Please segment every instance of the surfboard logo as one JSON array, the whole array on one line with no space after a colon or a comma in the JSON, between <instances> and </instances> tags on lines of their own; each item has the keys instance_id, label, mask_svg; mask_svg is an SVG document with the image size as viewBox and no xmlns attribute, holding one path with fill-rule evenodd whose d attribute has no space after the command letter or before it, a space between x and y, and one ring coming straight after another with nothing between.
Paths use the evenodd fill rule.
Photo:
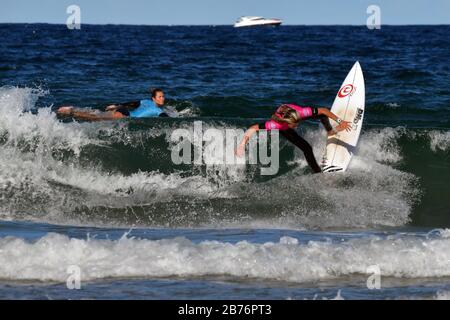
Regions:
<instances>
[{"instance_id":1,"label":"surfboard logo","mask_svg":"<svg viewBox=\"0 0 450 320\"><path fill-rule=\"evenodd\" d=\"M338 95L341 98L343 98L349 95L354 93L356 89L352 84L346 84L339 90Z\"/></svg>"},{"instance_id":2,"label":"surfboard logo","mask_svg":"<svg viewBox=\"0 0 450 320\"><path fill-rule=\"evenodd\" d=\"M358 108L356 112L356 115L354 119L353 118L353 122L352 129L356 131L358 127L358 123L362 118L362 117L364 110L360 108Z\"/></svg>"},{"instance_id":3,"label":"surfboard logo","mask_svg":"<svg viewBox=\"0 0 450 320\"><path fill-rule=\"evenodd\" d=\"M356 124L361 120L363 113L364 112L363 109L359 108L358 107L356 114L355 119L354 117L353 123Z\"/></svg>"}]
</instances>

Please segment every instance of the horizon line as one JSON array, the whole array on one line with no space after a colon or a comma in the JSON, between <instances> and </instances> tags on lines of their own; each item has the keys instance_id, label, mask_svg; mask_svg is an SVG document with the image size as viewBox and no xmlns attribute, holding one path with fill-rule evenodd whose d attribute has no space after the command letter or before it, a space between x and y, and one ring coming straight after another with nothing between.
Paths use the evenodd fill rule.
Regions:
<instances>
[{"instance_id":1,"label":"horizon line","mask_svg":"<svg viewBox=\"0 0 450 320\"><path fill-rule=\"evenodd\" d=\"M215 27L234 26L234 24L137 24L115 23L82 23L79 25L102 26L106 26L110 25L115 26L163 26L167 27L178 26L188 26L186 27L195 26L204 26ZM366 26L366 24L291 24L284 24L271 28L277 28L285 26ZM450 23L434 23L430 24L424 23L420 23L418 24L381 24L381 27L386 26L450 26ZM35 24L58 25L62 25L66 26L67 24L63 23L45 22L0 22L0 25L5 24ZM239 29L252 29L253 27L244 27L242 28L236 28ZM261 26L264 27L272 27L270 26ZM255 26L256 27L260 26Z\"/></svg>"}]
</instances>

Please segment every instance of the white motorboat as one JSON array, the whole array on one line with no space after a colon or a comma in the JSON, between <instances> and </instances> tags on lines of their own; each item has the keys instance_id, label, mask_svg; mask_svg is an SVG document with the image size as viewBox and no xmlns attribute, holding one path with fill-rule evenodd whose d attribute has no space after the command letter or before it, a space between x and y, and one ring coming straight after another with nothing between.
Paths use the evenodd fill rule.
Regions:
<instances>
[{"instance_id":1,"label":"white motorboat","mask_svg":"<svg viewBox=\"0 0 450 320\"><path fill-rule=\"evenodd\" d=\"M243 16L238 19L234 25L235 28L241 27L262 26L271 25L276 26L281 25L282 21L283 20L277 19L266 19L262 17L254 16Z\"/></svg>"}]
</instances>

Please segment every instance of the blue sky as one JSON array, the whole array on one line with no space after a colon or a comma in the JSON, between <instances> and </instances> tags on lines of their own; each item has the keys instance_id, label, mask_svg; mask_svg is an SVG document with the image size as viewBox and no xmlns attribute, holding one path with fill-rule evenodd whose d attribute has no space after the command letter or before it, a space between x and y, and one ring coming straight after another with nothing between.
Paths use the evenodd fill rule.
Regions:
<instances>
[{"instance_id":1,"label":"blue sky","mask_svg":"<svg viewBox=\"0 0 450 320\"><path fill-rule=\"evenodd\" d=\"M144 24L148 25L195 24L204 24L213 25L232 24L240 15L258 15L283 19L285 24L316 25L338 24L365 25L368 17L366 10L369 5L374 4L381 8L381 24L450 24L450 0L296 0L69 0L0 0L0 22L26 22L65 23L68 16L66 9L69 5L76 4L81 8L81 23L98 24Z\"/></svg>"}]
</instances>

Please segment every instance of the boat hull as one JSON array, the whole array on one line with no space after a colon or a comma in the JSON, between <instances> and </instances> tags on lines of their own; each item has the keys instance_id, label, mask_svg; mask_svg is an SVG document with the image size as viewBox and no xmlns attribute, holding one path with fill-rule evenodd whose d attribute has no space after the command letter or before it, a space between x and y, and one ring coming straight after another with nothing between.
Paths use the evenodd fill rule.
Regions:
<instances>
[{"instance_id":1,"label":"boat hull","mask_svg":"<svg viewBox=\"0 0 450 320\"><path fill-rule=\"evenodd\" d=\"M253 23L249 22L243 23L238 23L234 24L234 27L237 28L248 27L267 26L278 26L282 24L282 21L272 21L268 22L263 22Z\"/></svg>"}]
</instances>

